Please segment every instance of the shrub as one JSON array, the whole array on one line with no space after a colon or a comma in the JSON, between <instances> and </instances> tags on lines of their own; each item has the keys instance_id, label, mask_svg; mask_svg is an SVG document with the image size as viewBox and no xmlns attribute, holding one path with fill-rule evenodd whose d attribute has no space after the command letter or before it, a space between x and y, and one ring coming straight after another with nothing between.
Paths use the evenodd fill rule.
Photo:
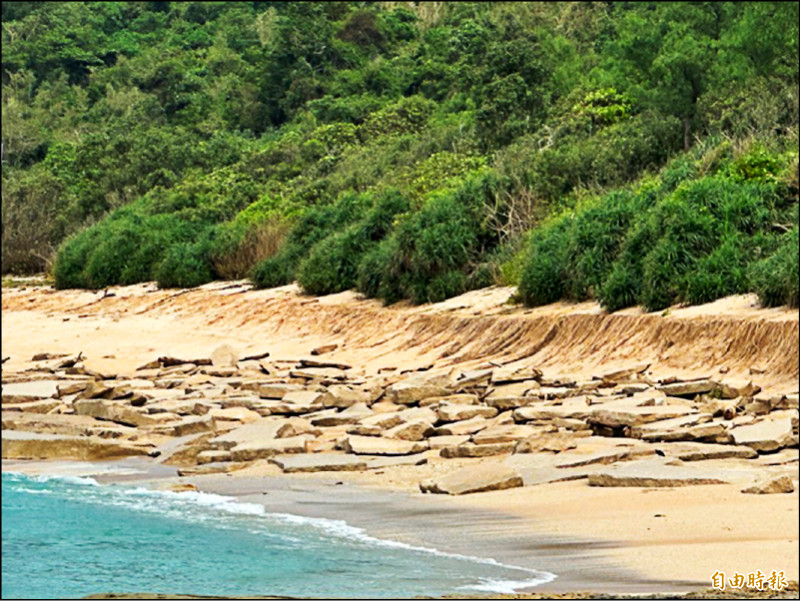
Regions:
<instances>
[{"instance_id":1,"label":"shrub","mask_svg":"<svg viewBox=\"0 0 800 601\"><path fill-rule=\"evenodd\" d=\"M647 214L637 220L629 230L622 245L620 255L611 267L609 274L599 290L599 299L602 305L606 310L611 312L635 305L639 302L642 294L643 276L643 258L652 246L655 234L652 229Z\"/></svg>"},{"instance_id":2,"label":"shrub","mask_svg":"<svg viewBox=\"0 0 800 601\"><path fill-rule=\"evenodd\" d=\"M552 303L565 297L568 274L566 272L568 247L570 238L571 219L566 215L546 223L531 235L527 262L522 272L519 285L519 296L524 303L531 306L537 306Z\"/></svg>"},{"instance_id":3,"label":"shrub","mask_svg":"<svg viewBox=\"0 0 800 601\"><path fill-rule=\"evenodd\" d=\"M644 207L641 199L634 194L624 190L607 194L587 208L577 213L571 224L569 246L566 256L568 263L565 270L569 283L567 291L569 297L578 300L593 298L598 294L601 286L611 271L613 263L618 255L626 233L632 220Z\"/></svg>"},{"instance_id":4,"label":"shrub","mask_svg":"<svg viewBox=\"0 0 800 601\"><path fill-rule=\"evenodd\" d=\"M698 260L693 269L685 275L683 300L687 301L692 304L706 303L728 295L747 292L749 284L746 271L748 255L748 240L741 234L735 233L726 237L722 244L709 254Z\"/></svg>"},{"instance_id":5,"label":"shrub","mask_svg":"<svg viewBox=\"0 0 800 601\"><path fill-rule=\"evenodd\" d=\"M95 248L102 232L99 226L95 225L73 235L63 243L56 257L54 265L55 287L59 289L76 288L84 288L89 287L85 272L86 264L86 259L91 250Z\"/></svg>"},{"instance_id":6,"label":"shrub","mask_svg":"<svg viewBox=\"0 0 800 601\"><path fill-rule=\"evenodd\" d=\"M798 307L800 285L798 281L800 268L798 257L800 246L800 239L798 235L798 226L796 225L789 233L782 235L780 244L776 251L769 257L750 265L748 273L752 283L752 288L757 292L761 304L766 307L785 305L792 307Z\"/></svg>"},{"instance_id":7,"label":"shrub","mask_svg":"<svg viewBox=\"0 0 800 601\"><path fill-rule=\"evenodd\" d=\"M383 299L388 305L402 299L400 292L402 288L399 281L399 271L394 260L399 251L396 237L390 236L374 246L363 255L358 266L356 281L356 289L369 297Z\"/></svg>"},{"instance_id":8,"label":"shrub","mask_svg":"<svg viewBox=\"0 0 800 601\"><path fill-rule=\"evenodd\" d=\"M198 286L209 282L213 279L210 265L208 261L208 250L204 242L198 243L179 243L172 246L157 269L157 280L159 288L189 288Z\"/></svg>"},{"instance_id":9,"label":"shrub","mask_svg":"<svg viewBox=\"0 0 800 601\"><path fill-rule=\"evenodd\" d=\"M282 247L275 255L256 264L250 274L250 278L258 289L287 285L295 279L298 266L309 253L315 244L327 237L330 233L341 229L354 220L362 213L370 198L365 195L348 194L343 196L334 205L310 207L290 230Z\"/></svg>"},{"instance_id":10,"label":"shrub","mask_svg":"<svg viewBox=\"0 0 800 601\"><path fill-rule=\"evenodd\" d=\"M255 265L277 254L286 238L288 227L282 219L270 219L251 224L230 222L219 228L209 250L211 263L215 274L219 277L225 279L237 279L245 277L249 274Z\"/></svg>"},{"instance_id":11,"label":"shrub","mask_svg":"<svg viewBox=\"0 0 800 601\"><path fill-rule=\"evenodd\" d=\"M335 233L316 244L300 265L297 271L297 280L307 293L319 295L343 291L355 286L359 262L370 241L365 234L365 229L359 224L353 224L343 232Z\"/></svg>"},{"instance_id":12,"label":"shrub","mask_svg":"<svg viewBox=\"0 0 800 601\"><path fill-rule=\"evenodd\" d=\"M715 247L721 233L721 225L706 207L693 205L686 201L679 193L662 202L650 216L650 229L657 234L652 248L643 259L642 288L639 301L646 309L651 311L663 309L680 299L682 277L694 266L695 261Z\"/></svg>"}]
</instances>

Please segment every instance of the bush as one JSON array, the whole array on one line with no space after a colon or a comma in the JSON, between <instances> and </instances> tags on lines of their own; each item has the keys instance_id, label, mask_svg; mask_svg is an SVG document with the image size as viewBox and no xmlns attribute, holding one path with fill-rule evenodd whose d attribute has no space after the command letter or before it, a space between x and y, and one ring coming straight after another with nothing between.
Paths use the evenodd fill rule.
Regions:
<instances>
[{"instance_id":1,"label":"bush","mask_svg":"<svg viewBox=\"0 0 800 601\"><path fill-rule=\"evenodd\" d=\"M728 236L719 247L706 256L698 260L693 269L685 275L683 299L692 304L699 304L709 302L728 295L747 292L749 283L746 271L748 256L748 241L742 234L735 233Z\"/></svg>"},{"instance_id":2,"label":"bush","mask_svg":"<svg viewBox=\"0 0 800 601\"><path fill-rule=\"evenodd\" d=\"M157 269L157 280L159 288L192 288L209 282L213 279L211 267L208 261L208 250L204 242L198 243L180 243L172 246Z\"/></svg>"},{"instance_id":3,"label":"bush","mask_svg":"<svg viewBox=\"0 0 800 601\"><path fill-rule=\"evenodd\" d=\"M528 253L528 260L522 272L519 285L519 296L524 303L530 306L537 306L555 302L565 297L568 274L566 270L568 259L568 250L570 238L571 219L566 215L543 225L532 234Z\"/></svg>"},{"instance_id":4,"label":"bush","mask_svg":"<svg viewBox=\"0 0 800 601\"><path fill-rule=\"evenodd\" d=\"M54 265L55 287L59 289L76 288L85 288L89 287L85 272L87 258L91 250L96 247L102 232L100 226L96 225L71 236L63 243L56 257Z\"/></svg>"},{"instance_id":5,"label":"bush","mask_svg":"<svg viewBox=\"0 0 800 601\"><path fill-rule=\"evenodd\" d=\"M370 243L361 224L354 224L342 232L333 234L315 245L308 256L300 265L297 271L298 282L307 293L320 295L343 291L355 287L359 263L363 254Z\"/></svg>"},{"instance_id":6,"label":"bush","mask_svg":"<svg viewBox=\"0 0 800 601\"><path fill-rule=\"evenodd\" d=\"M209 250L210 259L215 275L223 279L237 279L247 277L255 265L277 254L286 238L288 228L282 219L270 219L248 225L240 222L229 222L218 228Z\"/></svg>"},{"instance_id":7,"label":"bush","mask_svg":"<svg viewBox=\"0 0 800 601\"><path fill-rule=\"evenodd\" d=\"M748 274L752 282L752 288L757 292L761 304L768 307L786 305L793 307L798 307L800 285L798 281L800 269L798 255L800 247L800 239L798 235L798 226L797 225L788 233L783 235L778 249L769 257L750 265Z\"/></svg>"},{"instance_id":8,"label":"bush","mask_svg":"<svg viewBox=\"0 0 800 601\"><path fill-rule=\"evenodd\" d=\"M599 290L599 299L603 307L608 311L615 311L638 304L642 295L643 277L643 259L652 246L655 234L650 226L650 221L646 215L637 220L629 230L622 245L621 251L619 256L612 266L609 274Z\"/></svg>"},{"instance_id":9,"label":"bush","mask_svg":"<svg viewBox=\"0 0 800 601\"><path fill-rule=\"evenodd\" d=\"M605 195L591 206L579 212L571 222L569 247L566 256L568 263L565 270L569 283L567 291L568 296L575 300L583 300L596 297L602 284L608 276L633 219L644 208L642 200L633 193L622 190Z\"/></svg>"},{"instance_id":10,"label":"bush","mask_svg":"<svg viewBox=\"0 0 800 601\"><path fill-rule=\"evenodd\" d=\"M310 207L291 229L281 249L273 256L256 264L249 276L257 288L267 288L286 285L292 282L296 277L298 267L314 246L333 232L340 230L357 218L368 204L369 196L350 194L342 196L334 205Z\"/></svg>"},{"instance_id":11,"label":"bush","mask_svg":"<svg viewBox=\"0 0 800 601\"><path fill-rule=\"evenodd\" d=\"M705 206L696 206L688 202L678 193L662 202L650 216L650 228L656 235L653 246L643 259L642 289L639 301L648 311L660 310L679 300L681 296L681 282L685 274L694 267L695 261L715 247L721 234L721 225Z\"/></svg>"}]
</instances>

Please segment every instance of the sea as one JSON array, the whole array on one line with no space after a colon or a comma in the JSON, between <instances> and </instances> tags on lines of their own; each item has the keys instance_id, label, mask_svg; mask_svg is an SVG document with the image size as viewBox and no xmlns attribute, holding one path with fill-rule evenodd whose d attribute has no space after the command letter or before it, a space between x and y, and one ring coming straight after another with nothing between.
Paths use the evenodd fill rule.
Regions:
<instances>
[{"instance_id":1,"label":"sea","mask_svg":"<svg viewBox=\"0 0 800 601\"><path fill-rule=\"evenodd\" d=\"M2 473L2 599L78 599L98 592L136 592L239 596L274 595L298 597L379 598L404 598L450 594L509 593L551 581L555 574L503 564L492 559L456 554L375 538L343 521L267 512L262 505L240 502L233 498L208 493L163 491L122 484L99 484L90 477L29 475Z\"/></svg>"}]
</instances>

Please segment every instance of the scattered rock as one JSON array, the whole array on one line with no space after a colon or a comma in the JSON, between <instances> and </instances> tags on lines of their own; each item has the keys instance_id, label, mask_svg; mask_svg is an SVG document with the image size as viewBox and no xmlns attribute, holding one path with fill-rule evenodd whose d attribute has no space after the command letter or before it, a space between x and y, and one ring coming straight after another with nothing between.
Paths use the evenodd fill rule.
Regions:
<instances>
[{"instance_id":1,"label":"scattered rock","mask_svg":"<svg viewBox=\"0 0 800 601\"><path fill-rule=\"evenodd\" d=\"M742 490L741 492L751 494L771 494L792 493L794 490L793 482L790 476L786 475L776 477L767 479L757 482L753 485Z\"/></svg>"},{"instance_id":2,"label":"scattered rock","mask_svg":"<svg viewBox=\"0 0 800 601\"><path fill-rule=\"evenodd\" d=\"M123 405L118 402L98 399L82 399L73 402L73 408L76 414L90 416L99 419L106 420L129 426L139 427L153 425L157 423L152 417L127 406Z\"/></svg>"},{"instance_id":3,"label":"scattered rock","mask_svg":"<svg viewBox=\"0 0 800 601\"><path fill-rule=\"evenodd\" d=\"M269 461L282 469L285 473L331 471L359 471L367 469L367 463L365 459L348 455L318 454L312 454L308 455L300 455L280 456L272 457Z\"/></svg>"},{"instance_id":4,"label":"scattered rock","mask_svg":"<svg viewBox=\"0 0 800 601\"><path fill-rule=\"evenodd\" d=\"M437 412L439 419L443 422L454 422L461 421L477 417L491 418L498 414L498 409L494 407L478 406L474 405L444 404L438 406Z\"/></svg>"},{"instance_id":5,"label":"scattered rock","mask_svg":"<svg viewBox=\"0 0 800 601\"><path fill-rule=\"evenodd\" d=\"M694 398L696 395L710 393L718 388L718 383L712 380L705 379L696 381L682 382L661 385L657 388L669 396Z\"/></svg>"},{"instance_id":6,"label":"scattered rock","mask_svg":"<svg viewBox=\"0 0 800 601\"><path fill-rule=\"evenodd\" d=\"M482 457L513 453L515 449L515 443L511 442L506 443L484 444L476 444L468 442L457 446L443 447L440 451L440 455L445 458Z\"/></svg>"},{"instance_id":7,"label":"scattered rock","mask_svg":"<svg viewBox=\"0 0 800 601\"><path fill-rule=\"evenodd\" d=\"M2 435L2 459L52 459L86 461L95 461L141 455L153 455L154 449L145 447L133 445L128 443L108 440L93 436L70 436L29 432L9 431L3 430Z\"/></svg>"},{"instance_id":8,"label":"scattered rock","mask_svg":"<svg viewBox=\"0 0 800 601\"><path fill-rule=\"evenodd\" d=\"M361 455L408 455L422 452L428 449L428 443L412 441L394 440L381 437L368 437L356 436L350 435L343 442L343 448L346 452Z\"/></svg>"},{"instance_id":9,"label":"scattered rock","mask_svg":"<svg viewBox=\"0 0 800 601\"><path fill-rule=\"evenodd\" d=\"M638 462L617 464L605 471L592 473L588 477L590 486L621 487L673 487L693 485L718 484L724 484L728 482L720 478L714 470L702 470L668 465L663 461L651 461Z\"/></svg>"},{"instance_id":10,"label":"scattered rock","mask_svg":"<svg viewBox=\"0 0 800 601\"><path fill-rule=\"evenodd\" d=\"M756 423L732 428L730 432L734 444L748 446L760 453L767 453L776 451L788 446L797 445L797 437L793 435L791 415L780 415L773 414Z\"/></svg>"},{"instance_id":11,"label":"scattered rock","mask_svg":"<svg viewBox=\"0 0 800 601\"><path fill-rule=\"evenodd\" d=\"M517 471L506 466L495 464L487 464L479 466L464 468L442 477L420 482L420 492L427 493L457 495L474 493L519 487L523 486L523 480Z\"/></svg>"},{"instance_id":12,"label":"scattered rock","mask_svg":"<svg viewBox=\"0 0 800 601\"><path fill-rule=\"evenodd\" d=\"M321 346L314 349L309 353L312 355L317 356L331 352L338 348L338 344L330 344Z\"/></svg>"},{"instance_id":13,"label":"scattered rock","mask_svg":"<svg viewBox=\"0 0 800 601\"><path fill-rule=\"evenodd\" d=\"M390 429L383 431L382 436L394 439L410 441L420 441L432 435L434 430L430 423L420 420L416 420L402 423Z\"/></svg>"}]
</instances>

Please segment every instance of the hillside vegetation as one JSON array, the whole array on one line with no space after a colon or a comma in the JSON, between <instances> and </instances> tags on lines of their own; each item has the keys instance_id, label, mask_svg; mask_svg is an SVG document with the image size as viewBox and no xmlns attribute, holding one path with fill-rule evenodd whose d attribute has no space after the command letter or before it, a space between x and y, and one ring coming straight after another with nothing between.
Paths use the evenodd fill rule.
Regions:
<instances>
[{"instance_id":1,"label":"hillside vegetation","mask_svg":"<svg viewBox=\"0 0 800 601\"><path fill-rule=\"evenodd\" d=\"M519 285L519 299L532 306L562 299L596 299L611 311L638 304L655 311L677 302L702 303L733 293L756 291L764 305L798 305L798 3L762 2L641 3L611 2L479 3L465 2L4 2L2 6L2 273L52 272L58 288L93 288L155 280L163 287L191 287L216 279L249 277L261 288L297 281L311 295L352 289L386 301L435 302L471 289L498 283Z\"/></svg>"}]
</instances>

